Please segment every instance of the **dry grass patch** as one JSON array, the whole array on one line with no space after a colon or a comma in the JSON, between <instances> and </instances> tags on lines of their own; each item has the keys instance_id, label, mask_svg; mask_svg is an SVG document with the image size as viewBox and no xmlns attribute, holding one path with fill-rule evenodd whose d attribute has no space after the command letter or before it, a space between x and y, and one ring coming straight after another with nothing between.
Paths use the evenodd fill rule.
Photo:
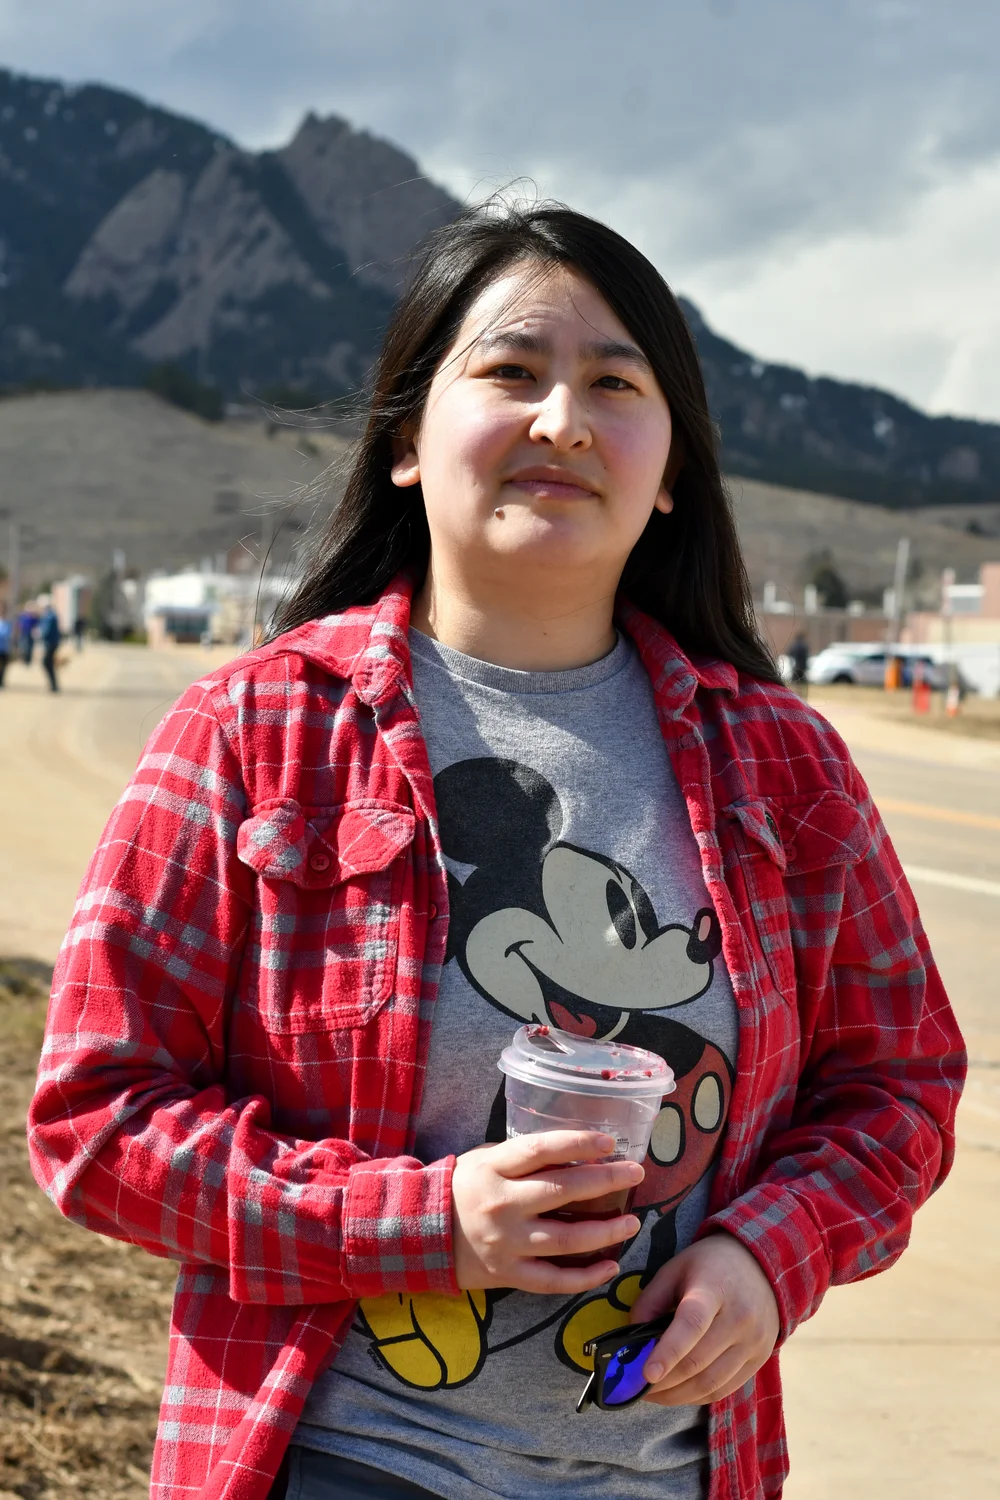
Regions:
<instances>
[{"instance_id":1,"label":"dry grass patch","mask_svg":"<svg viewBox=\"0 0 1000 1500\"><path fill-rule=\"evenodd\" d=\"M139 1500L148 1495L148 1474L166 1354L166 1332L176 1268L133 1247L92 1234L64 1221L38 1191L28 1166L23 1127L42 1037L50 970L30 960L0 960L0 1162L6 1230L0 1252L0 1500L67 1500Z\"/></svg>"}]
</instances>

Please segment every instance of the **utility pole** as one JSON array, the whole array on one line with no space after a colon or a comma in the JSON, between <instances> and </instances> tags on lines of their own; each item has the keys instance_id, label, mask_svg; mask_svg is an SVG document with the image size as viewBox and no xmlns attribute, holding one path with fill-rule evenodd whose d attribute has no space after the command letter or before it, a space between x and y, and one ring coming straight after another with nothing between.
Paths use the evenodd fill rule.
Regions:
<instances>
[{"instance_id":1,"label":"utility pole","mask_svg":"<svg viewBox=\"0 0 1000 1500\"><path fill-rule=\"evenodd\" d=\"M901 632L904 613L904 593L909 562L910 542L909 537L902 537L898 541L894 573L892 617L888 623L888 634L887 638L890 643L898 641Z\"/></svg>"},{"instance_id":2,"label":"utility pole","mask_svg":"<svg viewBox=\"0 0 1000 1500\"><path fill-rule=\"evenodd\" d=\"M942 570L941 579L941 608L948 686L946 692L945 705L948 716L953 717L958 713L960 700L957 664L954 649L953 624L954 604L950 589L955 584L956 572L954 568L948 567Z\"/></svg>"}]
</instances>

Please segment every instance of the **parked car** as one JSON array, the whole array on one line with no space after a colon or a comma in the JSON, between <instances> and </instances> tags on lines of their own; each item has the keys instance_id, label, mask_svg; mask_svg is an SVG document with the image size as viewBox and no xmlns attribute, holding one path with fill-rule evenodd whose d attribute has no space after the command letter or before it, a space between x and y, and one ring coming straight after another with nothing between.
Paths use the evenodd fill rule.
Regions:
<instances>
[{"instance_id":1,"label":"parked car","mask_svg":"<svg viewBox=\"0 0 1000 1500\"><path fill-rule=\"evenodd\" d=\"M816 685L843 683L883 686L887 661L891 656L902 660L902 686L912 686L915 666L919 663L923 679L932 689L943 690L949 685L951 669L948 664L934 659L923 646L877 643L833 643L811 659L807 669L807 681ZM957 684L964 691L967 687L959 671Z\"/></svg>"}]
</instances>

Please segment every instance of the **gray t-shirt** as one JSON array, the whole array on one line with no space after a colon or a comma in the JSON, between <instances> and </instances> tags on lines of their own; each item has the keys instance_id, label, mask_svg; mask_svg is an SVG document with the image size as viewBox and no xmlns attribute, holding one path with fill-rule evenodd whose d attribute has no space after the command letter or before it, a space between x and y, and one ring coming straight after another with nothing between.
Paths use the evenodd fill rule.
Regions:
<instances>
[{"instance_id":1,"label":"gray t-shirt","mask_svg":"<svg viewBox=\"0 0 1000 1500\"><path fill-rule=\"evenodd\" d=\"M581 1345L589 1338L623 1322L644 1278L691 1240L705 1214L714 1161L724 1132L737 1049L738 1018L689 818L662 739L649 680L632 645L622 637L610 655L581 669L538 674L503 669L463 655L411 630L414 687L434 780L451 900L449 951L436 1004L415 1151L426 1163L504 1136L503 1080L496 1061L518 1025L533 1020L647 1047L665 1057L678 1078L655 1123L644 1181L632 1206L643 1226L621 1257L619 1278L595 1292L570 1299L508 1291L383 1296L364 1300L339 1356L311 1393L294 1441L377 1466L451 1500L514 1500L542 1495L563 1500L700 1500L707 1494L706 1407L664 1408L642 1401L620 1412L573 1411L589 1370Z\"/></svg>"}]
</instances>

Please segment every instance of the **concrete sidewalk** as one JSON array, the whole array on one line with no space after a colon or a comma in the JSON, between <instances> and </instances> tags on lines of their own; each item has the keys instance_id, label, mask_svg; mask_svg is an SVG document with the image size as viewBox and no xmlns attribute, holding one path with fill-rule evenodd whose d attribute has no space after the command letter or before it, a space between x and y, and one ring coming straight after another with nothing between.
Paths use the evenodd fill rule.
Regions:
<instances>
[{"instance_id":1,"label":"concrete sidewalk","mask_svg":"<svg viewBox=\"0 0 1000 1500\"><path fill-rule=\"evenodd\" d=\"M1000 1306L997 1246L1000 1241L1000 1141L997 1148L960 1147L951 1179L917 1216L910 1248L893 1269L865 1282L831 1290L817 1316L793 1335L782 1360L792 1471L785 1500L885 1500L898 1495L910 1500L983 1500L1000 1495Z\"/></svg>"},{"instance_id":2,"label":"concrete sidewalk","mask_svg":"<svg viewBox=\"0 0 1000 1500\"><path fill-rule=\"evenodd\" d=\"M925 924L976 1063L959 1115L959 1142L955 1168L942 1190L917 1214L910 1247L894 1268L865 1282L831 1290L817 1316L794 1335L782 1359L792 1469L785 1500L886 1500L897 1495L913 1500L989 1500L1000 1495L1000 1080L1000 901L981 902L972 922L955 895L918 892ZM812 699L862 759L866 751L910 762L927 762L929 801L940 802L962 784L963 771L1000 772L1000 745L886 721L856 704L824 701L818 689ZM900 849L906 830L886 818Z\"/></svg>"}]
</instances>

